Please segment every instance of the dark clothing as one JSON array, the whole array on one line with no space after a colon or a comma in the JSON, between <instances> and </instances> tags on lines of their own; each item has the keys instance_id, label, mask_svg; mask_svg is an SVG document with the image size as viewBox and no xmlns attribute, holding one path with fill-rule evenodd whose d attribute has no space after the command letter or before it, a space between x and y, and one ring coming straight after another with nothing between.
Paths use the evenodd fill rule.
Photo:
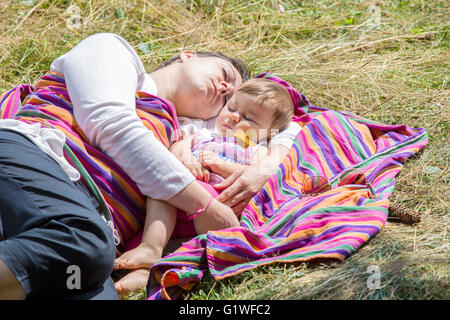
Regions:
<instances>
[{"instance_id":1,"label":"dark clothing","mask_svg":"<svg viewBox=\"0 0 450 320\"><path fill-rule=\"evenodd\" d=\"M115 256L115 249L111 231L98 212L88 195L82 192L78 185L72 182L60 166L26 137L16 132L0 129L0 259L5 262L21 284L28 298L39 297L66 297L95 298L99 292L102 299L118 299L110 278Z\"/></svg>"}]
</instances>

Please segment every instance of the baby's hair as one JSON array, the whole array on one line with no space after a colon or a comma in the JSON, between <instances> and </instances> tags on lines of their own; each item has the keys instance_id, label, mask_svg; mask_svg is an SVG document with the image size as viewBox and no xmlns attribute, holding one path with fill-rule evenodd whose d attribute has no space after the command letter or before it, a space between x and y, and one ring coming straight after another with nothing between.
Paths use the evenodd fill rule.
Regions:
<instances>
[{"instance_id":1,"label":"baby's hair","mask_svg":"<svg viewBox=\"0 0 450 320\"><path fill-rule=\"evenodd\" d=\"M271 80L262 78L254 78L245 82L236 92L242 92L256 97L256 103L261 105L263 108L267 108L274 111L274 118L271 127L273 129L283 130L288 126L292 119L293 115L293 103L290 95L286 88L279 84Z\"/></svg>"}]
</instances>

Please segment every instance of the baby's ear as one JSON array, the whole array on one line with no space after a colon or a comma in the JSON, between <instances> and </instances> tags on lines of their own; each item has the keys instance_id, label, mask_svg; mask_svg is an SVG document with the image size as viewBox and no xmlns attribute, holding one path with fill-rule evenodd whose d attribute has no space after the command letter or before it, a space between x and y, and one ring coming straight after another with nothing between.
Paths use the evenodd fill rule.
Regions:
<instances>
[{"instance_id":1,"label":"baby's ear","mask_svg":"<svg viewBox=\"0 0 450 320\"><path fill-rule=\"evenodd\" d=\"M197 56L196 52L191 50L185 50L180 53L180 58L181 62L184 62L192 58L193 57Z\"/></svg>"}]
</instances>

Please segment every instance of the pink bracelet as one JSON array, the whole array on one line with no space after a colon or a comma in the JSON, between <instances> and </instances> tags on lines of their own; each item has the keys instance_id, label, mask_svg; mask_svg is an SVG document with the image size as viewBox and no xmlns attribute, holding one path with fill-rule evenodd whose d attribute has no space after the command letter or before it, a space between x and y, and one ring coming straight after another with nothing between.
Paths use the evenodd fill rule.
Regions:
<instances>
[{"instance_id":1,"label":"pink bracelet","mask_svg":"<svg viewBox=\"0 0 450 320\"><path fill-rule=\"evenodd\" d=\"M209 201L205 207L201 209L199 209L192 215L188 215L188 220L192 220L193 219L202 213L207 210L211 203L212 203L213 197L211 196Z\"/></svg>"}]
</instances>

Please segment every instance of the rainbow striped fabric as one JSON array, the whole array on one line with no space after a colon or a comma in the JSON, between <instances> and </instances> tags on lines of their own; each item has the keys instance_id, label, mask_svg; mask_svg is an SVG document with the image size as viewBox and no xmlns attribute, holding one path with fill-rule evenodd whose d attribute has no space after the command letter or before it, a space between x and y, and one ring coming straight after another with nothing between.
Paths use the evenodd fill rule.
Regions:
<instances>
[{"instance_id":1,"label":"rainbow striped fabric","mask_svg":"<svg viewBox=\"0 0 450 320\"><path fill-rule=\"evenodd\" d=\"M240 226L201 235L184 244L176 251L163 258L151 267L147 290L148 299L175 299L201 281L205 272L209 272L217 280L227 278L245 271L276 262L295 262L319 260L334 260L341 261L357 251L363 244L376 235L385 224L388 215L389 197L393 190L396 176L401 170L406 159L427 145L428 139L425 129L413 129L403 125L387 125L366 119L350 113L330 110L313 106L287 82L270 74L259 75L278 82L288 88L296 108L294 120L303 126L289 154L260 192L254 196L243 212ZM363 171L375 190L375 198L369 196L370 188L349 186L336 187L338 175L349 167ZM313 196L304 196L300 191L305 180L309 176L325 176L334 188L324 193Z\"/></svg>"},{"instance_id":2,"label":"rainbow striped fabric","mask_svg":"<svg viewBox=\"0 0 450 320\"><path fill-rule=\"evenodd\" d=\"M138 232L142 229L145 218L145 198L141 193L136 185L129 177L114 161L98 149L90 145L82 130L78 126L72 108L63 75L55 72L48 72L34 86L23 84L6 92L0 96L0 119L12 118L29 123L41 123L42 126L59 129L67 136L66 145L64 149L64 157L80 172L82 181L93 193L99 202L101 211L105 217L111 220L118 231L122 246ZM146 127L167 147L179 138L180 133L177 118L172 104L157 97L141 92L136 92L136 112Z\"/></svg>"}]
</instances>

